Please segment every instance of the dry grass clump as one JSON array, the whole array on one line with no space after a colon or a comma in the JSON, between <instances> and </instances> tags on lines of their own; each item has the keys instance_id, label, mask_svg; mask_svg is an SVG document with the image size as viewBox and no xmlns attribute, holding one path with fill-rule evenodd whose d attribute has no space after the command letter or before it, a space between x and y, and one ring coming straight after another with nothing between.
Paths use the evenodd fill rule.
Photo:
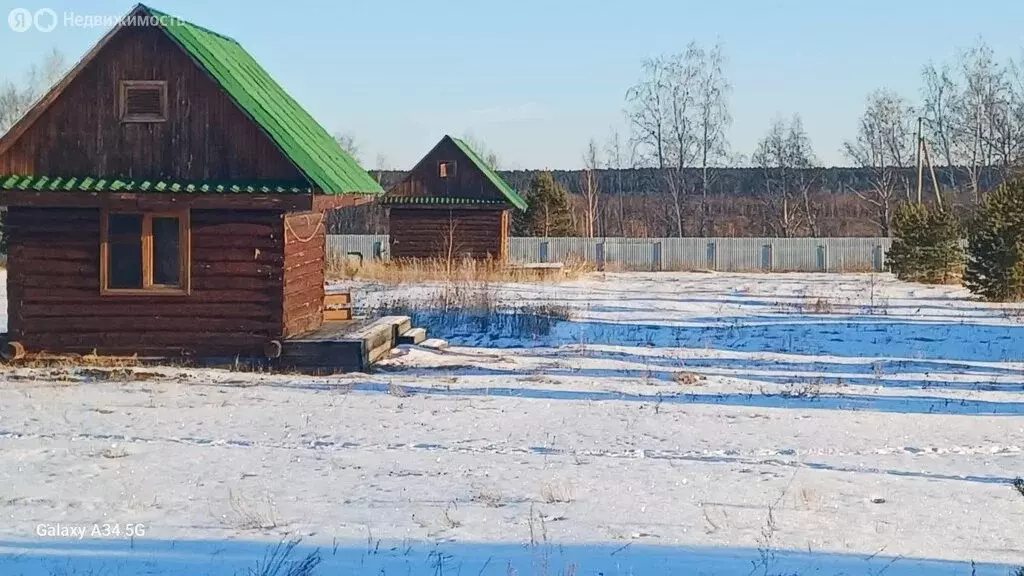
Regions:
<instances>
[{"instance_id":1,"label":"dry grass clump","mask_svg":"<svg viewBox=\"0 0 1024 576\"><path fill-rule=\"evenodd\" d=\"M594 267L586 262L578 261L563 262L561 267L537 268L528 268L490 259L476 259L466 258L457 260L437 259L408 259L396 261L368 260L358 263L346 261L328 261L327 276L333 279L357 279L374 281L391 284L416 283L434 281L473 282L557 282L577 279L586 273L594 271Z\"/></svg>"},{"instance_id":2,"label":"dry grass clump","mask_svg":"<svg viewBox=\"0 0 1024 576\"><path fill-rule=\"evenodd\" d=\"M572 308L564 303L539 301L503 302L498 287L487 282L447 282L426 295L413 299L398 297L382 301L370 312L374 315L383 316L393 315L410 316L414 325L426 328L429 333L445 337L463 334L488 334L494 337L528 338L548 335L557 324L572 319Z\"/></svg>"}]
</instances>

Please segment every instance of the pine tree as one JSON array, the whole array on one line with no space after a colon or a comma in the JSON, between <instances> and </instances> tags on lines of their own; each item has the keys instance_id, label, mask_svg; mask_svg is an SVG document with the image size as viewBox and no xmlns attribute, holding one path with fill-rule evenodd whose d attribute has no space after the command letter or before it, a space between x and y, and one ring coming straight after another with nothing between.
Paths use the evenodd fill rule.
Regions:
<instances>
[{"instance_id":1,"label":"pine tree","mask_svg":"<svg viewBox=\"0 0 1024 576\"><path fill-rule=\"evenodd\" d=\"M893 242L887 256L888 266L900 280L938 284L947 283L959 280L963 274L964 256L962 247L963 227L951 210L920 204L904 204L897 211L892 220ZM942 205L949 206L948 200Z\"/></svg>"},{"instance_id":2,"label":"pine tree","mask_svg":"<svg viewBox=\"0 0 1024 576\"><path fill-rule=\"evenodd\" d=\"M576 231L572 222L572 218L569 195L565 188L557 184L554 180L551 172L544 171L537 174L531 181L527 195L529 205L523 220L523 232L532 236L550 237L569 236L576 236Z\"/></svg>"},{"instance_id":3,"label":"pine tree","mask_svg":"<svg viewBox=\"0 0 1024 576\"><path fill-rule=\"evenodd\" d=\"M1005 184L985 195L975 220L970 227L968 238L968 258L964 281L968 289L991 301L1013 301L1024 300L1024 179Z\"/></svg>"}]
</instances>

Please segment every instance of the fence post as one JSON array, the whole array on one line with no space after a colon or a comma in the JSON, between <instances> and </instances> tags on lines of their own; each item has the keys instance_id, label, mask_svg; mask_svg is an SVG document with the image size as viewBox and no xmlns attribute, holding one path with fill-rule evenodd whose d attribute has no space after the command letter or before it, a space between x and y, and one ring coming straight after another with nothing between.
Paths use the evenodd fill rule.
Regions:
<instances>
[{"instance_id":1,"label":"fence post","mask_svg":"<svg viewBox=\"0 0 1024 576\"><path fill-rule=\"evenodd\" d=\"M549 241L542 241L539 245L539 259L541 263L547 263L549 256Z\"/></svg>"},{"instance_id":2,"label":"fence post","mask_svg":"<svg viewBox=\"0 0 1024 576\"><path fill-rule=\"evenodd\" d=\"M662 271L662 242L655 242L652 247L653 249L652 260L653 258L652 267L653 271Z\"/></svg>"},{"instance_id":3,"label":"fence post","mask_svg":"<svg viewBox=\"0 0 1024 576\"><path fill-rule=\"evenodd\" d=\"M819 271L823 272L827 272L829 264L828 259L828 248L826 244L822 244L817 246L817 264Z\"/></svg>"},{"instance_id":4,"label":"fence post","mask_svg":"<svg viewBox=\"0 0 1024 576\"><path fill-rule=\"evenodd\" d=\"M773 267L773 248L772 244L763 244L761 252L761 268L765 270L771 270Z\"/></svg>"},{"instance_id":5,"label":"fence post","mask_svg":"<svg viewBox=\"0 0 1024 576\"><path fill-rule=\"evenodd\" d=\"M706 256L707 262L711 270L717 270L716 246L716 242L709 242L707 245L707 249Z\"/></svg>"},{"instance_id":6,"label":"fence post","mask_svg":"<svg viewBox=\"0 0 1024 576\"><path fill-rule=\"evenodd\" d=\"M597 268L599 271L603 271L605 267L605 241L601 240L595 247Z\"/></svg>"}]
</instances>

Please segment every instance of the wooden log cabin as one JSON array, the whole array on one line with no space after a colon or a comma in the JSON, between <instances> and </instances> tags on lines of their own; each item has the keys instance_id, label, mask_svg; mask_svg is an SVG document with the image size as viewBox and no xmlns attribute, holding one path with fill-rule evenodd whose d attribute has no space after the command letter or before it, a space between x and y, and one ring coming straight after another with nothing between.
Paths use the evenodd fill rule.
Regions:
<instances>
[{"instance_id":1,"label":"wooden log cabin","mask_svg":"<svg viewBox=\"0 0 1024 576\"><path fill-rule=\"evenodd\" d=\"M235 40L140 5L99 41L0 141L0 202L7 207L4 227L8 249L8 341L31 352L122 354L219 357L259 356L274 340L315 330L324 320L325 211L373 201L383 190L336 142Z\"/></svg>"},{"instance_id":2,"label":"wooden log cabin","mask_svg":"<svg viewBox=\"0 0 1024 576\"><path fill-rule=\"evenodd\" d=\"M446 136L415 165L404 179L390 189L381 201L388 209L390 254L392 259L435 258L448 260L466 258L506 260L512 209L525 210L527 205L524 199L510 186L463 140Z\"/></svg>"}]
</instances>

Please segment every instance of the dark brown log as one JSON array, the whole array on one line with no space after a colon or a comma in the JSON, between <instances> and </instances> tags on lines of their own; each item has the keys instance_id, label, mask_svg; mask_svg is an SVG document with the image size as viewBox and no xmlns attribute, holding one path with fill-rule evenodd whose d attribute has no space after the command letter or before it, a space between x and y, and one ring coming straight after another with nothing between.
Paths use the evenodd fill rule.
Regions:
<instances>
[{"instance_id":1,"label":"dark brown log","mask_svg":"<svg viewBox=\"0 0 1024 576\"><path fill-rule=\"evenodd\" d=\"M221 262L254 262L279 265L283 263L284 258L280 251L271 250L261 250L254 248L224 248L217 251L205 251L193 254L193 263Z\"/></svg>"},{"instance_id":2,"label":"dark brown log","mask_svg":"<svg viewBox=\"0 0 1024 576\"><path fill-rule=\"evenodd\" d=\"M222 237L226 236L259 237L265 237L282 238L282 232L279 224L277 227L267 224L241 222L243 223L224 222L215 224L192 223L192 233L193 237L210 236Z\"/></svg>"},{"instance_id":3,"label":"dark brown log","mask_svg":"<svg viewBox=\"0 0 1024 576\"><path fill-rule=\"evenodd\" d=\"M0 350L3 350L0 354L4 360L9 362L19 360L25 357L26 353L25 348L21 342L15 341L7 341Z\"/></svg>"},{"instance_id":4,"label":"dark brown log","mask_svg":"<svg viewBox=\"0 0 1024 576\"><path fill-rule=\"evenodd\" d=\"M149 333L153 332L180 333L194 332L198 333L215 332L265 332L273 328L272 322L241 318L191 318L176 316L160 317L156 316L114 317L73 317L65 318L37 317L24 324L23 335L59 332L64 331L70 333L110 332L117 333Z\"/></svg>"},{"instance_id":5,"label":"dark brown log","mask_svg":"<svg viewBox=\"0 0 1024 576\"><path fill-rule=\"evenodd\" d=\"M193 275L218 276L253 277L280 280L283 274L281 266L277 265L254 262L197 262L192 265Z\"/></svg>"},{"instance_id":6,"label":"dark brown log","mask_svg":"<svg viewBox=\"0 0 1024 576\"><path fill-rule=\"evenodd\" d=\"M194 290L236 290L257 291L264 290L270 293L281 286L281 281L277 279L252 278L248 277L221 277L199 276L192 279L192 285Z\"/></svg>"},{"instance_id":7,"label":"dark brown log","mask_svg":"<svg viewBox=\"0 0 1024 576\"><path fill-rule=\"evenodd\" d=\"M99 252L98 242L95 246L70 246L62 248L53 248L36 246L16 245L9 248L8 261L52 261L79 262L83 261L90 262L95 261L98 266Z\"/></svg>"},{"instance_id":8,"label":"dark brown log","mask_svg":"<svg viewBox=\"0 0 1024 576\"><path fill-rule=\"evenodd\" d=\"M282 352L282 345L280 341L276 340L269 340L264 346L264 354L267 358L271 359L275 359L280 357Z\"/></svg>"},{"instance_id":9,"label":"dark brown log","mask_svg":"<svg viewBox=\"0 0 1024 576\"><path fill-rule=\"evenodd\" d=\"M255 303L197 303L190 298L188 305L184 306L179 302L170 302L166 299L142 302L128 298L109 299L105 298L97 300L94 296L89 303L85 305L59 301L48 303L22 303L19 313L21 318L58 318L130 316L177 317L200 319L212 318L221 319L230 318L269 321L272 314L266 305Z\"/></svg>"}]
</instances>

